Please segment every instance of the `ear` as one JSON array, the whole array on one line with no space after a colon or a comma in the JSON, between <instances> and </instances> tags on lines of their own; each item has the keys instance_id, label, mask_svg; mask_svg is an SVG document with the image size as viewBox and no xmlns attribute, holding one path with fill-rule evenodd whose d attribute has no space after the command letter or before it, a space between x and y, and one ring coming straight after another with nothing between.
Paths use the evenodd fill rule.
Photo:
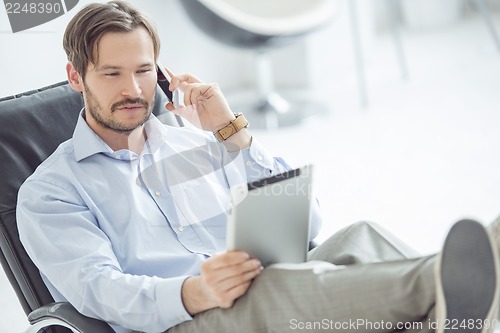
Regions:
<instances>
[{"instance_id":1,"label":"ear","mask_svg":"<svg viewBox=\"0 0 500 333\"><path fill-rule=\"evenodd\" d=\"M66 66L67 77L68 79L69 84L72 88L74 90L78 92L83 92L84 90L83 80L79 73L76 70L72 63L73 62L68 62Z\"/></svg>"}]
</instances>

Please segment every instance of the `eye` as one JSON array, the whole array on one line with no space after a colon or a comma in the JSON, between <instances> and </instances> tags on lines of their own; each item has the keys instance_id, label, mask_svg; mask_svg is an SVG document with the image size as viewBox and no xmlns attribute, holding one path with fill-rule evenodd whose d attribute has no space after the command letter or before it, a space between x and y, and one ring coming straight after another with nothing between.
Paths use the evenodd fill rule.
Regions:
<instances>
[{"instance_id":1,"label":"eye","mask_svg":"<svg viewBox=\"0 0 500 333\"><path fill-rule=\"evenodd\" d=\"M104 75L108 77L114 77L119 75L119 73L117 72L113 72L109 73L105 73Z\"/></svg>"},{"instance_id":2,"label":"eye","mask_svg":"<svg viewBox=\"0 0 500 333\"><path fill-rule=\"evenodd\" d=\"M148 73L151 72L151 69L142 69L144 70L140 70L137 72L142 74L144 73Z\"/></svg>"}]
</instances>

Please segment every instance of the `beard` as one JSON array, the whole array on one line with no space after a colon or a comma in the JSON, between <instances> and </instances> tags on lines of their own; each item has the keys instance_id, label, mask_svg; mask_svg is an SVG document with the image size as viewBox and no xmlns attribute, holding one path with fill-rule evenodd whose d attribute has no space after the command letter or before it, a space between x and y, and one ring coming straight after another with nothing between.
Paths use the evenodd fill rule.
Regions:
<instances>
[{"instance_id":1,"label":"beard","mask_svg":"<svg viewBox=\"0 0 500 333\"><path fill-rule=\"evenodd\" d=\"M100 104L94 94L90 90L86 84L84 84L85 94L86 92L85 98L86 106L85 108L98 124L103 127L119 133L126 134L143 125L149 118L153 108L153 103L149 104L146 100L139 98L128 98L116 103L112 104L110 112L106 112ZM114 111L127 104L141 104L144 108L143 117L135 123L129 124L125 124L114 116Z\"/></svg>"}]
</instances>

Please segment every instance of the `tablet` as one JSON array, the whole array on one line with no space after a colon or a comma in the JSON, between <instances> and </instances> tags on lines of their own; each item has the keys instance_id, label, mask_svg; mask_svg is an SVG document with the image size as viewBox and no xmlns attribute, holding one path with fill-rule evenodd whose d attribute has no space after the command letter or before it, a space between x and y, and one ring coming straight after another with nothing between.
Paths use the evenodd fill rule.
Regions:
<instances>
[{"instance_id":1,"label":"tablet","mask_svg":"<svg viewBox=\"0 0 500 333\"><path fill-rule=\"evenodd\" d=\"M238 186L231 188L231 196L232 204L229 210L227 233L227 250L242 250L259 259L264 267L274 263L296 263L306 261L309 241L309 233L311 198L312 176L312 164L303 167L251 183Z\"/></svg>"}]
</instances>

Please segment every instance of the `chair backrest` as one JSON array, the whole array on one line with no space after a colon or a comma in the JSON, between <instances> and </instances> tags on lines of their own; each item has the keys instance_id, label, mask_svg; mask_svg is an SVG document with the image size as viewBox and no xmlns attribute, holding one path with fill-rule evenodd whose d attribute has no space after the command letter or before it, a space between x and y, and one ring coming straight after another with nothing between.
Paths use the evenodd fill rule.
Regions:
<instances>
[{"instance_id":1,"label":"chair backrest","mask_svg":"<svg viewBox=\"0 0 500 333\"><path fill-rule=\"evenodd\" d=\"M329 23L338 9L339 5L338 1L332 0L275 0L271 1L267 0L197 0L203 5L222 18L233 24L251 32L263 35L295 35L314 30L320 26Z\"/></svg>"},{"instance_id":2,"label":"chair backrest","mask_svg":"<svg viewBox=\"0 0 500 333\"><path fill-rule=\"evenodd\" d=\"M18 190L21 185L33 172L40 163L44 160L56 149L58 145L72 136L79 113L83 106L81 94L74 92L65 81L57 84L37 90L18 95L0 99L0 260L4 270L26 314L43 305L54 301L44 284L37 269L25 251L19 239L16 221L16 207ZM157 115L162 114L162 122L176 126L182 125L181 121L165 109L166 100L162 92L158 88L153 112Z\"/></svg>"},{"instance_id":3,"label":"chair backrest","mask_svg":"<svg viewBox=\"0 0 500 333\"><path fill-rule=\"evenodd\" d=\"M337 12L339 7L338 1L332 0L296 0L292 1L286 0L255 0L251 1L243 0L182 0L181 4L192 21L202 32L216 40L230 46L252 49L274 47L289 44L298 37L318 29L332 22L334 16Z\"/></svg>"}]
</instances>

